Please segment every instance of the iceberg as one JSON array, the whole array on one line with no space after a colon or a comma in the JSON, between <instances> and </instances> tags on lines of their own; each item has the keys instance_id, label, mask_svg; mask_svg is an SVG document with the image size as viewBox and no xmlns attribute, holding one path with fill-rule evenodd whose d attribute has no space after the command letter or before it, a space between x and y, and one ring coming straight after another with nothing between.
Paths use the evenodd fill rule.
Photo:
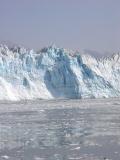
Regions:
<instances>
[{"instance_id":1,"label":"iceberg","mask_svg":"<svg viewBox=\"0 0 120 160\"><path fill-rule=\"evenodd\" d=\"M0 45L0 100L13 100L36 99L43 99L66 98L97 98L120 97L120 54L115 54L109 57L99 58L99 59L87 54L81 54L78 52L74 54L72 52L62 48L58 48L53 45L42 49L38 52L31 50L25 49L24 47L20 47L16 46L11 48L5 45Z\"/></svg>"}]
</instances>

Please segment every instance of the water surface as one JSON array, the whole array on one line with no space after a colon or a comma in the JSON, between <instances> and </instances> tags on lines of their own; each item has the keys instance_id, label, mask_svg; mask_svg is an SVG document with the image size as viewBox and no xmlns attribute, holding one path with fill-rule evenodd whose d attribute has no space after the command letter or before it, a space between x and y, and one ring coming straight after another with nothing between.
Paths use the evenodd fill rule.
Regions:
<instances>
[{"instance_id":1,"label":"water surface","mask_svg":"<svg viewBox=\"0 0 120 160\"><path fill-rule=\"evenodd\" d=\"M100 99L98 100L57 100L45 101L41 100L36 101L10 102L1 102L0 105L0 160L8 159L11 160L77 160L103 160L107 159L112 160L120 160L120 99Z\"/></svg>"}]
</instances>

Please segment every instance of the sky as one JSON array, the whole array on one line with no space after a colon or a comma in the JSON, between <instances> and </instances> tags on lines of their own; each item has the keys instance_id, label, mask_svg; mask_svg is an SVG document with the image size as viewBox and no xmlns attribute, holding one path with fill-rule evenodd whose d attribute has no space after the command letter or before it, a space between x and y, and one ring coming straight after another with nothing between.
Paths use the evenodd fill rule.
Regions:
<instances>
[{"instance_id":1,"label":"sky","mask_svg":"<svg viewBox=\"0 0 120 160\"><path fill-rule=\"evenodd\" d=\"M22 45L28 48L32 48L37 50L43 47L48 46L54 43L59 47L62 47L68 49L81 51L82 50L88 51L92 54L100 55L118 52L120 51L120 0L0 0L0 42L7 42Z\"/></svg>"}]
</instances>

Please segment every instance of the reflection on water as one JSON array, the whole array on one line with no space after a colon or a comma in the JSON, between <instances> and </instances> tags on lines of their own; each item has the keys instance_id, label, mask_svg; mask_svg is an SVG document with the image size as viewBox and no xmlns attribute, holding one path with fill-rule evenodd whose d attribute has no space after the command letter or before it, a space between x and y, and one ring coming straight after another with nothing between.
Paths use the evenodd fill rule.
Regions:
<instances>
[{"instance_id":1,"label":"reflection on water","mask_svg":"<svg viewBox=\"0 0 120 160\"><path fill-rule=\"evenodd\" d=\"M0 160L4 159L17 160L41 160L45 159L50 160L67 160L71 159L90 160L102 160L107 159L120 160L120 107L118 103L113 104L105 102L105 106L103 106L103 103L86 104L82 105L80 101L73 101L69 102L69 100L66 102L62 102L58 105L56 102L51 103L47 102L47 107L39 102L29 104L28 108L24 108L26 104L17 104L13 107L12 104L9 107L14 108L9 110L8 108L3 109L0 113ZM5 107L10 104L5 104L0 107ZM72 103L72 107L68 106ZM56 103L57 107L55 107L55 103Z\"/></svg>"}]
</instances>

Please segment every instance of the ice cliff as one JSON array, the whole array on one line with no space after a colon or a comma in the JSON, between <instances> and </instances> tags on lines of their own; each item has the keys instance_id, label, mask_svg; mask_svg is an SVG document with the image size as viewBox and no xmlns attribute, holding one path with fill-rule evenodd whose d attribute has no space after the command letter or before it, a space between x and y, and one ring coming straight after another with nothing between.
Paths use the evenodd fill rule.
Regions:
<instances>
[{"instance_id":1,"label":"ice cliff","mask_svg":"<svg viewBox=\"0 0 120 160\"><path fill-rule=\"evenodd\" d=\"M0 100L13 100L30 99L43 98L41 99L60 98L93 98L112 97L116 97L120 96L120 54L115 54L109 58L105 58L97 59L89 55L85 54L81 54L79 53L73 54L66 50L52 46L44 48L38 52L20 47L16 47L10 48L5 45L0 45Z\"/></svg>"}]
</instances>

